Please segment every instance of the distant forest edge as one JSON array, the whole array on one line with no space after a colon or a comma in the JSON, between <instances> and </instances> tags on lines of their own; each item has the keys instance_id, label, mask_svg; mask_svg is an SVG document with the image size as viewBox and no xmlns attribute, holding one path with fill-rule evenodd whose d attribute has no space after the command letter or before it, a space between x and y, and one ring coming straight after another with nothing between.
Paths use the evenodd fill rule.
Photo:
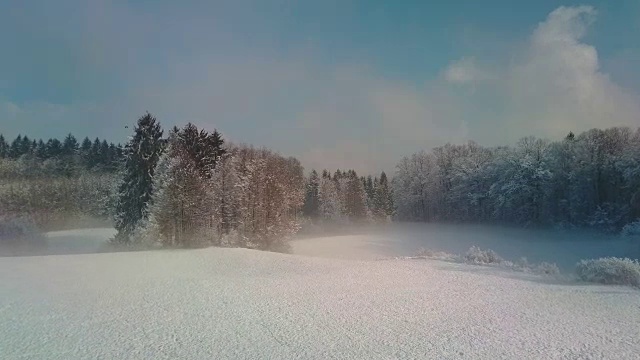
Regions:
<instances>
[{"instance_id":1,"label":"distant forest edge","mask_svg":"<svg viewBox=\"0 0 640 360\"><path fill-rule=\"evenodd\" d=\"M0 219L27 218L43 230L68 228L71 224L95 223L113 224L119 232L113 242L124 244L153 242L168 246L240 246L269 249L285 246L286 240L306 224L331 225L396 221L453 222L483 223L532 227L591 228L608 232L640 233L640 131L627 128L594 129L553 142L533 137L522 138L515 146L483 147L473 142L462 145L449 144L400 159L391 181L384 172L376 176L360 176L353 170L311 171L305 176L303 167L297 159L280 155L268 149L226 143L217 131L210 133L191 124L164 132L155 118L148 113L139 119L131 137L124 146L96 138L79 141L71 134L62 139L37 140L21 135L9 142L0 134Z\"/></svg>"}]
</instances>

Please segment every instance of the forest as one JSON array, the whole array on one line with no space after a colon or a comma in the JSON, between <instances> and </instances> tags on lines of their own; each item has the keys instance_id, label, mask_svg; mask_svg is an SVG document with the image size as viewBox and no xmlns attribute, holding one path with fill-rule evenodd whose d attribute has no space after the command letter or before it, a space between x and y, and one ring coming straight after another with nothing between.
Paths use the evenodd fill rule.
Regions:
<instances>
[{"instance_id":1,"label":"forest","mask_svg":"<svg viewBox=\"0 0 640 360\"><path fill-rule=\"evenodd\" d=\"M421 151L403 158L398 164L392 184L397 220L433 222L437 221L483 223L532 227L575 228L589 228L607 232L629 231L640 228L640 129L615 127L603 130L593 129L577 135L570 133L562 140L553 142L533 137L523 138L514 146L484 147L472 142L462 145L447 145L434 148L431 152Z\"/></svg>"},{"instance_id":2,"label":"forest","mask_svg":"<svg viewBox=\"0 0 640 360\"><path fill-rule=\"evenodd\" d=\"M118 232L112 243L123 245L153 243L168 247L216 245L271 249L281 247L304 226L333 227L350 224L365 224L395 221L473 223L549 228L589 228L605 232L640 231L640 131L627 128L594 129L553 142L533 137L522 138L515 146L484 147L472 142L461 145L448 144L405 157L398 163L392 180L382 171L379 176L359 176L354 169L306 173L297 158L283 156L269 149L225 142L219 131L208 132L191 124L170 129L166 134L157 120L148 113L139 118L132 135L124 146L96 138L79 141L71 134L62 139L35 140L21 134L9 142L0 134L0 219L26 219L43 231L82 226L114 225Z\"/></svg>"}]
</instances>

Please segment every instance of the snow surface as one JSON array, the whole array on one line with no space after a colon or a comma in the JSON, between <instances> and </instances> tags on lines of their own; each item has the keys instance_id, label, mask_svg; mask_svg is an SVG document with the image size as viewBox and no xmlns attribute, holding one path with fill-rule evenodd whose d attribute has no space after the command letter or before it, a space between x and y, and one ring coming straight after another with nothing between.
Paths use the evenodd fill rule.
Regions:
<instances>
[{"instance_id":1,"label":"snow surface","mask_svg":"<svg viewBox=\"0 0 640 360\"><path fill-rule=\"evenodd\" d=\"M241 249L174 250L0 258L0 354L3 359L207 359L219 358L258 359L330 359L549 359L553 358L636 359L640 349L640 291L625 287L563 284L545 278L482 267L423 260L381 260L366 236L299 240L292 245L295 253L324 257L279 254ZM331 258L346 254L345 259Z\"/></svg>"}]
</instances>

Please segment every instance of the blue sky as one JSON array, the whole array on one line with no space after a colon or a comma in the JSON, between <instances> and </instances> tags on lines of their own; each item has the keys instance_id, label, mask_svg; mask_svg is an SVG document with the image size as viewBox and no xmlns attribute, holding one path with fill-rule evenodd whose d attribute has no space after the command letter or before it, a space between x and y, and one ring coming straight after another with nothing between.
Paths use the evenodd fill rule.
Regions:
<instances>
[{"instance_id":1,"label":"blue sky","mask_svg":"<svg viewBox=\"0 0 640 360\"><path fill-rule=\"evenodd\" d=\"M593 127L640 126L640 0L575 2L571 1L473 1L439 2L409 1L150 1L26 1L11 0L0 3L0 40L4 49L0 58L0 131L10 136L25 133L33 137L62 136L70 131L80 136L98 136L125 142L129 126L147 109L167 127L190 121L210 129L217 128L230 140L267 146L300 158L307 167L353 167L362 171L391 170L399 157L419 149L472 139L486 145L509 144L526 135L554 138Z\"/></svg>"}]
</instances>

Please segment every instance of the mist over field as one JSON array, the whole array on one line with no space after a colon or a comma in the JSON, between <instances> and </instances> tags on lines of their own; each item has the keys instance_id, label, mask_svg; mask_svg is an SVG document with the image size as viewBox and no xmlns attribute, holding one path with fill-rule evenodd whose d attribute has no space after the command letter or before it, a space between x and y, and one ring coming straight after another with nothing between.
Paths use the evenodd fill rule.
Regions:
<instances>
[{"instance_id":1,"label":"mist over field","mask_svg":"<svg viewBox=\"0 0 640 360\"><path fill-rule=\"evenodd\" d=\"M521 2L327 1L132 1L33 0L0 3L0 83L0 359L637 359L640 352L640 44L640 1L630 0L559 4L551 0Z\"/></svg>"}]
</instances>

